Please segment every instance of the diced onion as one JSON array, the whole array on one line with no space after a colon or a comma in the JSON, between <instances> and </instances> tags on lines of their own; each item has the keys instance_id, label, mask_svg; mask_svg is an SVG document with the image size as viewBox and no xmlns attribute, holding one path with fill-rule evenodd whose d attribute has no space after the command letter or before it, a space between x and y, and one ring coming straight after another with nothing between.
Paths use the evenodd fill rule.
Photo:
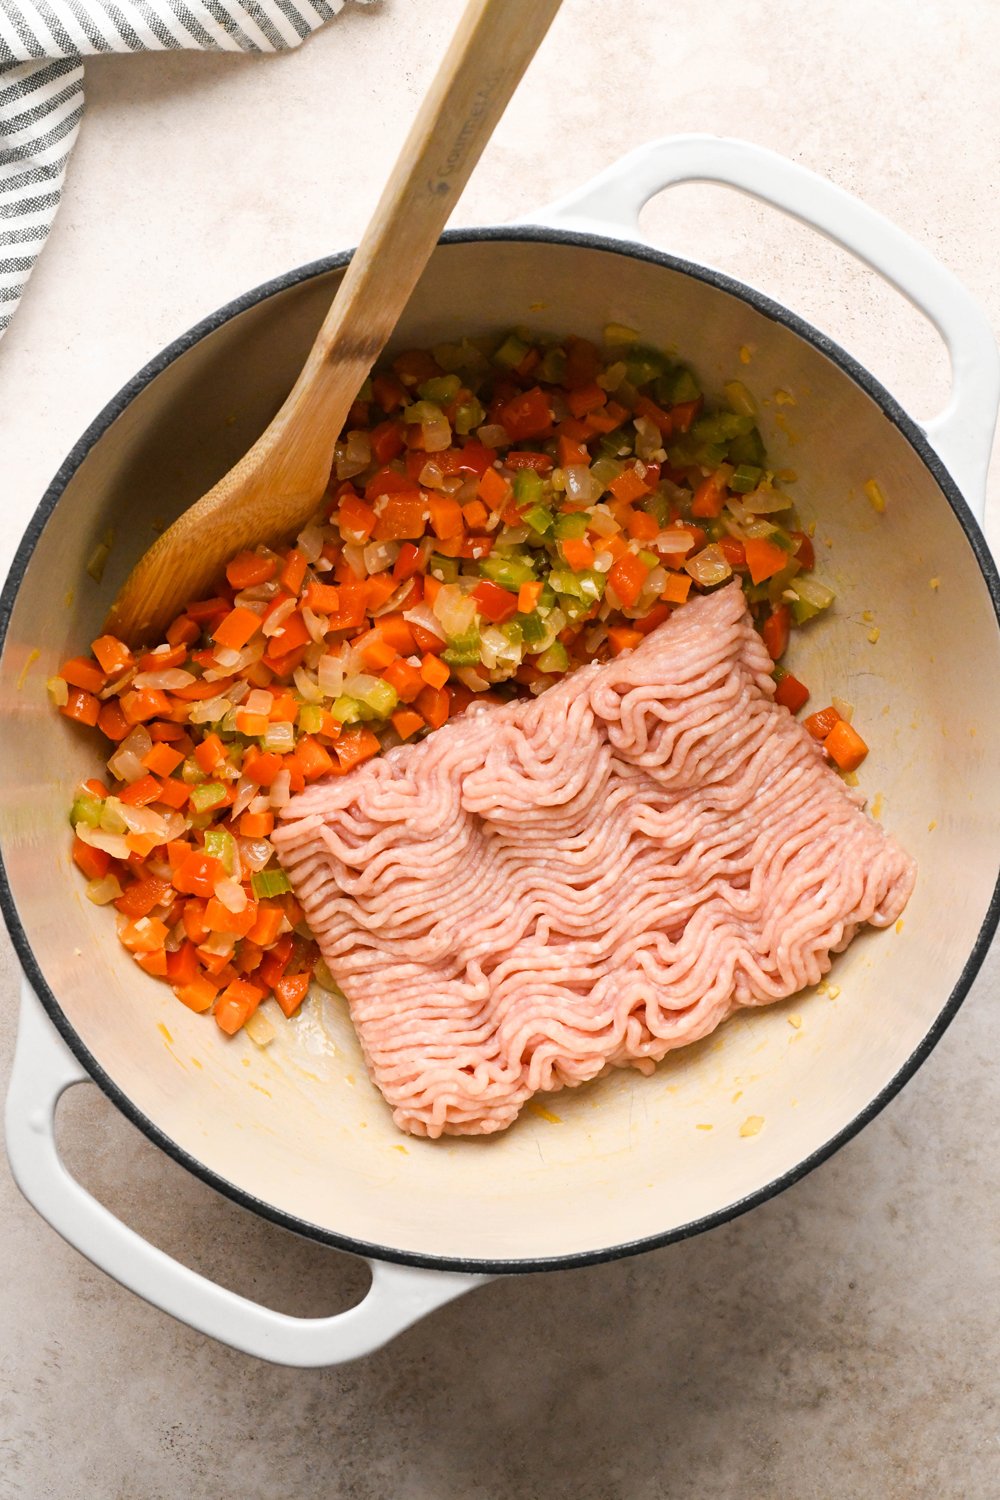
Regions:
<instances>
[{"instance_id":1,"label":"diced onion","mask_svg":"<svg viewBox=\"0 0 1000 1500\"><path fill-rule=\"evenodd\" d=\"M835 695L831 696L831 704L843 720L848 723L852 722L854 707L851 703Z\"/></svg>"},{"instance_id":2,"label":"diced onion","mask_svg":"<svg viewBox=\"0 0 1000 1500\"><path fill-rule=\"evenodd\" d=\"M432 607L433 611L445 633L446 637L455 637L463 635L473 627L477 618L477 611L475 601L463 592L458 584L445 584L439 590Z\"/></svg>"},{"instance_id":3,"label":"diced onion","mask_svg":"<svg viewBox=\"0 0 1000 1500\"><path fill-rule=\"evenodd\" d=\"M765 484L743 496L743 508L750 516L776 513L789 509L792 504L792 497Z\"/></svg>"},{"instance_id":4,"label":"diced onion","mask_svg":"<svg viewBox=\"0 0 1000 1500\"><path fill-rule=\"evenodd\" d=\"M264 793L253 798L248 809L252 814L260 814L269 811L270 807L270 799L268 794Z\"/></svg>"},{"instance_id":5,"label":"diced onion","mask_svg":"<svg viewBox=\"0 0 1000 1500\"><path fill-rule=\"evenodd\" d=\"M697 553L685 563L685 569L701 587L711 587L724 581L732 575L732 568L720 546L713 542Z\"/></svg>"},{"instance_id":6,"label":"diced onion","mask_svg":"<svg viewBox=\"0 0 1000 1500\"><path fill-rule=\"evenodd\" d=\"M81 823L76 826L76 835L83 842L92 847L102 850L115 858L124 860L128 858L131 852L123 834L110 833L102 829L95 829Z\"/></svg>"},{"instance_id":7,"label":"diced onion","mask_svg":"<svg viewBox=\"0 0 1000 1500\"><path fill-rule=\"evenodd\" d=\"M323 643L329 626L327 617L319 615L310 608L304 605L301 611L302 617L313 643Z\"/></svg>"},{"instance_id":8,"label":"diced onion","mask_svg":"<svg viewBox=\"0 0 1000 1500\"><path fill-rule=\"evenodd\" d=\"M220 957L227 956L233 951L236 941L236 935L231 933L213 933L200 945L207 953Z\"/></svg>"},{"instance_id":9,"label":"diced onion","mask_svg":"<svg viewBox=\"0 0 1000 1500\"><path fill-rule=\"evenodd\" d=\"M344 664L342 658L338 655L327 653L320 658L317 670L318 683L322 696L329 698L334 698L340 695L343 689L344 673Z\"/></svg>"},{"instance_id":10,"label":"diced onion","mask_svg":"<svg viewBox=\"0 0 1000 1500\"><path fill-rule=\"evenodd\" d=\"M269 864L274 855L273 845L266 839L250 839L239 836L235 839L242 867L248 871L254 873L261 871Z\"/></svg>"},{"instance_id":11,"label":"diced onion","mask_svg":"<svg viewBox=\"0 0 1000 1500\"><path fill-rule=\"evenodd\" d=\"M225 718L226 714L230 712L233 706L231 699L223 696L205 700L194 703L189 716L190 723L203 723L216 722Z\"/></svg>"},{"instance_id":12,"label":"diced onion","mask_svg":"<svg viewBox=\"0 0 1000 1500\"><path fill-rule=\"evenodd\" d=\"M473 667L458 667L455 674L465 687L474 692L483 692L488 690L491 685L489 679L482 676Z\"/></svg>"},{"instance_id":13,"label":"diced onion","mask_svg":"<svg viewBox=\"0 0 1000 1500\"><path fill-rule=\"evenodd\" d=\"M310 703L318 703L322 701L324 695L316 679L301 666L297 666L293 673L293 680L298 691L304 700Z\"/></svg>"},{"instance_id":14,"label":"diced onion","mask_svg":"<svg viewBox=\"0 0 1000 1500\"><path fill-rule=\"evenodd\" d=\"M237 818L247 809L256 796L258 791L257 785L247 777L241 777L238 784L236 797L230 810L230 818Z\"/></svg>"},{"instance_id":15,"label":"diced onion","mask_svg":"<svg viewBox=\"0 0 1000 1500\"><path fill-rule=\"evenodd\" d=\"M420 473L418 482L423 486L436 489L441 488L445 477L439 465L432 460L427 460Z\"/></svg>"},{"instance_id":16,"label":"diced onion","mask_svg":"<svg viewBox=\"0 0 1000 1500\"><path fill-rule=\"evenodd\" d=\"M263 745L265 750L283 753L291 753L295 746L295 731L292 722L282 721L270 723L263 739Z\"/></svg>"},{"instance_id":17,"label":"diced onion","mask_svg":"<svg viewBox=\"0 0 1000 1500\"><path fill-rule=\"evenodd\" d=\"M602 492L600 484L594 477L588 465L582 464L565 466L564 471L566 492L570 499L586 503L595 502L599 499Z\"/></svg>"},{"instance_id":18,"label":"diced onion","mask_svg":"<svg viewBox=\"0 0 1000 1500\"><path fill-rule=\"evenodd\" d=\"M221 877L214 883L214 894L221 904L229 911L235 914L245 910L248 898L243 886L236 881L228 877Z\"/></svg>"},{"instance_id":19,"label":"diced onion","mask_svg":"<svg viewBox=\"0 0 1000 1500\"><path fill-rule=\"evenodd\" d=\"M146 807L133 807L121 802L118 812L127 829L132 833L154 835L160 843L169 836L169 826L166 817Z\"/></svg>"},{"instance_id":20,"label":"diced onion","mask_svg":"<svg viewBox=\"0 0 1000 1500\"><path fill-rule=\"evenodd\" d=\"M657 551L662 552L683 554L689 551L692 545L692 537L690 532L685 530L665 530L658 534L653 544Z\"/></svg>"},{"instance_id":21,"label":"diced onion","mask_svg":"<svg viewBox=\"0 0 1000 1500\"><path fill-rule=\"evenodd\" d=\"M166 691L173 691L190 686L198 679L191 672L178 668L151 672L139 673L133 680L133 686L137 689L158 689Z\"/></svg>"},{"instance_id":22,"label":"diced onion","mask_svg":"<svg viewBox=\"0 0 1000 1500\"><path fill-rule=\"evenodd\" d=\"M500 424L484 424L477 430L477 437L482 444L489 448L506 447L510 441L506 429Z\"/></svg>"},{"instance_id":23,"label":"diced onion","mask_svg":"<svg viewBox=\"0 0 1000 1500\"><path fill-rule=\"evenodd\" d=\"M648 462L655 461L658 455L663 453L663 440L658 427L649 418L643 417L634 418L634 424L637 434L635 448L636 455L641 461Z\"/></svg>"},{"instance_id":24,"label":"diced onion","mask_svg":"<svg viewBox=\"0 0 1000 1500\"><path fill-rule=\"evenodd\" d=\"M369 433L361 431L348 432L346 443L338 446L336 466L338 480L346 480L363 471L371 463L371 443Z\"/></svg>"},{"instance_id":25,"label":"diced onion","mask_svg":"<svg viewBox=\"0 0 1000 1500\"><path fill-rule=\"evenodd\" d=\"M297 598L289 597L274 607L271 613L262 626L262 630L265 637L272 637L281 629L288 618L294 611L297 605Z\"/></svg>"},{"instance_id":26,"label":"diced onion","mask_svg":"<svg viewBox=\"0 0 1000 1500\"><path fill-rule=\"evenodd\" d=\"M108 768L117 779L133 784L147 774L147 769L141 762L151 751L153 742L148 730L142 725L136 725L121 742L107 762Z\"/></svg>"},{"instance_id":27,"label":"diced onion","mask_svg":"<svg viewBox=\"0 0 1000 1500\"><path fill-rule=\"evenodd\" d=\"M604 506L599 504L592 507L588 513L588 528L598 535L605 536L613 535L621 531L621 526L608 509Z\"/></svg>"},{"instance_id":28,"label":"diced onion","mask_svg":"<svg viewBox=\"0 0 1000 1500\"><path fill-rule=\"evenodd\" d=\"M256 715L268 715L273 707L274 699L274 694L265 689L256 688L248 693L243 705L247 712Z\"/></svg>"},{"instance_id":29,"label":"diced onion","mask_svg":"<svg viewBox=\"0 0 1000 1500\"><path fill-rule=\"evenodd\" d=\"M46 688L53 705L58 708L66 705L68 701L68 685L62 677L54 677L47 680Z\"/></svg>"},{"instance_id":30,"label":"diced onion","mask_svg":"<svg viewBox=\"0 0 1000 1500\"><path fill-rule=\"evenodd\" d=\"M253 1043L260 1047L266 1047L274 1038L277 1034L275 1028L267 1016L258 1009L247 1020L244 1024L243 1029Z\"/></svg>"},{"instance_id":31,"label":"diced onion","mask_svg":"<svg viewBox=\"0 0 1000 1500\"><path fill-rule=\"evenodd\" d=\"M381 572L392 567L395 563L400 551L400 543L393 541L373 542L365 546L363 552L364 563L367 573L372 574Z\"/></svg>"},{"instance_id":32,"label":"diced onion","mask_svg":"<svg viewBox=\"0 0 1000 1500\"><path fill-rule=\"evenodd\" d=\"M282 770L275 778L270 787L270 799L271 806L277 809L286 806L290 799L290 771Z\"/></svg>"},{"instance_id":33,"label":"diced onion","mask_svg":"<svg viewBox=\"0 0 1000 1500\"><path fill-rule=\"evenodd\" d=\"M366 576L364 558L365 546L361 543L347 540L343 548L343 558L357 578L364 579Z\"/></svg>"},{"instance_id":34,"label":"diced onion","mask_svg":"<svg viewBox=\"0 0 1000 1500\"><path fill-rule=\"evenodd\" d=\"M100 879L93 879L87 882L85 893L88 899L96 905L104 906L122 895L122 889L118 880L114 875L109 873Z\"/></svg>"},{"instance_id":35,"label":"diced onion","mask_svg":"<svg viewBox=\"0 0 1000 1500\"><path fill-rule=\"evenodd\" d=\"M320 527L314 524L310 524L305 527L298 537L296 543L297 550L302 553L308 563L314 562L321 554L325 539L324 533Z\"/></svg>"}]
</instances>

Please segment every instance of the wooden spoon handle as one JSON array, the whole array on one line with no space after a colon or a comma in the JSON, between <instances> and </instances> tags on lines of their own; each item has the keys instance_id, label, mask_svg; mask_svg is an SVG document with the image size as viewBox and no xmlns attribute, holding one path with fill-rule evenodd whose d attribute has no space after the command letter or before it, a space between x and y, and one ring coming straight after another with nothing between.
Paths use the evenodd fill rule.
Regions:
<instances>
[{"instance_id":1,"label":"wooden spoon handle","mask_svg":"<svg viewBox=\"0 0 1000 1500\"><path fill-rule=\"evenodd\" d=\"M561 0L469 0L462 19L417 116L367 230L350 263L295 385L273 421L245 456L158 539L133 569L109 614L106 628L132 644L157 637L182 606L211 585L233 552L295 533L316 509L329 477L335 445L354 398L389 338L487 141L558 9Z\"/></svg>"}]
</instances>

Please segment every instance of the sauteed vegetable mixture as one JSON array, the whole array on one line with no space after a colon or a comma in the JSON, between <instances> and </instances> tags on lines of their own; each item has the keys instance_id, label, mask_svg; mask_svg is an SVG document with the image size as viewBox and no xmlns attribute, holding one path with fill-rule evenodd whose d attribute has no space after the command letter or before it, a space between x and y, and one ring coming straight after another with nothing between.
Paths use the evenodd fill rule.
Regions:
<instances>
[{"instance_id":1,"label":"sauteed vegetable mixture","mask_svg":"<svg viewBox=\"0 0 1000 1500\"><path fill-rule=\"evenodd\" d=\"M87 878L89 899L117 909L119 937L141 968L171 984L180 1001L234 1034L272 994L287 1016L299 1008L312 978L333 986L269 840L276 814L310 781L347 772L384 749L426 734L472 703L541 692L577 665L628 651L690 597L739 578L775 666L777 702L798 713L809 690L780 664L793 631L830 606L834 593L814 575L814 550L785 487L795 476L769 469L750 391L738 380L725 385L722 405L709 406L691 369L640 343L633 330L611 326L602 349L582 338L549 339L527 331L403 353L364 384L341 437L324 505L293 544L234 556L212 597L191 602L160 642L138 656L107 634L62 667L49 689L63 715L100 731L112 745L107 778L80 785L72 807L73 857ZM840 770L854 771L868 750L852 725L832 706L805 720Z\"/></svg>"}]
</instances>

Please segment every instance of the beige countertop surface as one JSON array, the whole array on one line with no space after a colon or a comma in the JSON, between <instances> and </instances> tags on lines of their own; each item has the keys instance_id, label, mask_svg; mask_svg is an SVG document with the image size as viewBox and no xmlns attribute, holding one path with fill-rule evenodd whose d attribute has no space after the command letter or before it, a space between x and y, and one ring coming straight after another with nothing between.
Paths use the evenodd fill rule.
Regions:
<instances>
[{"instance_id":1,"label":"beige countertop surface","mask_svg":"<svg viewBox=\"0 0 1000 1500\"><path fill-rule=\"evenodd\" d=\"M368 1500L835 1500L976 1500L1000 1494L998 1254L1000 1072L994 1061L1000 958L995 947L954 1024L904 1093L837 1155L792 1189L730 1225L640 1258L575 1271L496 1281L436 1313L377 1354L348 1367L302 1373L255 1362L173 1322L91 1267L29 1208L0 1164L0 1500L303 1500L314 1495ZM280 57L166 55L88 62L86 116L53 235L0 352L0 561L5 569L43 489L86 424L135 371L187 326L262 280L356 241L461 4L385 0L366 11L351 7L295 53ZM856 193L925 244L965 282L1000 330L1000 12L978 0L816 0L809 6L728 0L697 8L568 0L457 210L454 224L495 223L528 213L647 139L692 129L745 137L778 150ZM928 324L876 279L802 227L718 188L684 187L653 202L643 220L655 243L720 266L790 305L862 359L916 417L932 415L947 391L947 361ZM163 1156L90 1087L69 1102L61 1135L69 1165L120 1215L172 1254L245 1294L295 1314L332 1312L364 1284L356 1261L290 1236L223 1199ZM0 948L0 1082L8 1078L16 1026L18 968L5 937ZM994 457L986 530L1000 542L1000 462Z\"/></svg>"}]
</instances>

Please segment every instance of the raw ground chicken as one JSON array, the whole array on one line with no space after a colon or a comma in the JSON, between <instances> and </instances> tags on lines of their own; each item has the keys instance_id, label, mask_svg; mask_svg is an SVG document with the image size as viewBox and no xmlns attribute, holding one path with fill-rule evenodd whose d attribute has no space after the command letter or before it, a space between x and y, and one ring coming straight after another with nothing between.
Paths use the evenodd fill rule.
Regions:
<instances>
[{"instance_id":1,"label":"raw ground chicken","mask_svg":"<svg viewBox=\"0 0 1000 1500\"><path fill-rule=\"evenodd\" d=\"M914 862L860 807L860 798L826 765L818 742L775 701L772 665L736 585L688 604L632 652L607 665L584 667L538 699L467 713L418 745L396 748L339 780L319 783L291 801L273 840L329 967L345 991L374 1081L391 1107L396 1125L416 1135L481 1134L506 1129L532 1094L580 1084L614 1065L649 1071L667 1052L706 1036L737 1007L769 1003L817 982L864 922L883 927L898 920L916 879Z\"/></svg>"}]
</instances>

